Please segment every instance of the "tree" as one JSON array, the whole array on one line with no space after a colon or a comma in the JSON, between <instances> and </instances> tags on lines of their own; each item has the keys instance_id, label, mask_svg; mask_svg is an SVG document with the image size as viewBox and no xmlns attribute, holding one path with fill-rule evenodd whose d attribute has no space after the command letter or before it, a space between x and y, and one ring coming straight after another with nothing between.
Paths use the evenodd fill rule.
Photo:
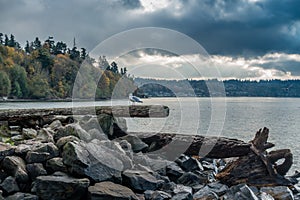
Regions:
<instances>
[{"instance_id":1,"label":"tree","mask_svg":"<svg viewBox=\"0 0 300 200\"><path fill-rule=\"evenodd\" d=\"M11 85L9 77L6 72L2 71L0 71L0 94L2 97L9 96L11 89Z\"/></svg>"},{"instance_id":2,"label":"tree","mask_svg":"<svg viewBox=\"0 0 300 200\"><path fill-rule=\"evenodd\" d=\"M47 44L49 48L49 51L51 54L54 53L55 45L55 43L52 36L49 36L47 40L46 39L45 44Z\"/></svg>"},{"instance_id":3,"label":"tree","mask_svg":"<svg viewBox=\"0 0 300 200\"><path fill-rule=\"evenodd\" d=\"M41 42L38 37L36 37L33 43L33 47L34 49L38 49L42 47Z\"/></svg>"},{"instance_id":4,"label":"tree","mask_svg":"<svg viewBox=\"0 0 300 200\"><path fill-rule=\"evenodd\" d=\"M25 48L25 52L28 54L32 53L31 52L31 50L28 40L26 42Z\"/></svg>"},{"instance_id":5,"label":"tree","mask_svg":"<svg viewBox=\"0 0 300 200\"><path fill-rule=\"evenodd\" d=\"M70 52L69 55L70 53L70 57L72 60L76 60L80 57L80 53L77 49L77 47L73 47L72 50L68 51Z\"/></svg>"},{"instance_id":6,"label":"tree","mask_svg":"<svg viewBox=\"0 0 300 200\"><path fill-rule=\"evenodd\" d=\"M65 54L67 50L67 46L64 42L60 41L62 42L57 42L53 50L53 54L56 55L61 54Z\"/></svg>"},{"instance_id":7,"label":"tree","mask_svg":"<svg viewBox=\"0 0 300 200\"><path fill-rule=\"evenodd\" d=\"M85 48L81 48L81 53L80 57L84 60L87 56L87 53Z\"/></svg>"},{"instance_id":8,"label":"tree","mask_svg":"<svg viewBox=\"0 0 300 200\"><path fill-rule=\"evenodd\" d=\"M0 33L0 44L3 44L3 39L2 36L3 38L3 33Z\"/></svg>"},{"instance_id":9,"label":"tree","mask_svg":"<svg viewBox=\"0 0 300 200\"><path fill-rule=\"evenodd\" d=\"M28 94L28 90L27 77L26 72L24 68L18 65L14 65L10 70L9 72L12 85L11 90L11 94L16 97L21 98L23 98L27 96Z\"/></svg>"},{"instance_id":10,"label":"tree","mask_svg":"<svg viewBox=\"0 0 300 200\"><path fill-rule=\"evenodd\" d=\"M9 45L9 40L7 35L5 33L5 38L4 45L7 46Z\"/></svg>"},{"instance_id":11,"label":"tree","mask_svg":"<svg viewBox=\"0 0 300 200\"><path fill-rule=\"evenodd\" d=\"M118 68L117 63L113 61L111 64L111 71L115 73L118 73Z\"/></svg>"}]
</instances>

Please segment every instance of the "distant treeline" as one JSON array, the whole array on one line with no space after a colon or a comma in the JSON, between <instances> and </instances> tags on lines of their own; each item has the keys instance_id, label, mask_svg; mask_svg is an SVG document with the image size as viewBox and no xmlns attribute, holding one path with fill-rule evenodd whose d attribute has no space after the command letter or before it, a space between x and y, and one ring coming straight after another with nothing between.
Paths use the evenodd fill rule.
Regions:
<instances>
[{"instance_id":1,"label":"distant treeline","mask_svg":"<svg viewBox=\"0 0 300 200\"><path fill-rule=\"evenodd\" d=\"M71 98L73 86L79 69L83 63L89 67L85 74L79 74L85 77L84 80L91 80L83 83L81 88L76 92L88 97L93 96L93 94L89 94L92 82L92 80L96 80L102 75L96 89L96 98L110 98L117 82L122 78L126 86L121 89L118 95L123 96L127 96L132 87L134 87L132 79L128 77L126 68L119 68L116 62L112 62L110 65L104 56L100 56L98 61L90 58L85 48L78 49L74 40L73 47L68 47L66 43L62 41L54 41L53 37L48 37L43 43L37 36L33 42L27 41L23 49L12 33L10 36L0 33L0 97L7 97L17 99L60 99Z\"/></svg>"},{"instance_id":2,"label":"distant treeline","mask_svg":"<svg viewBox=\"0 0 300 200\"><path fill-rule=\"evenodd\" d=\"M191 96L207 97L212 96L224 96L224 95L232 97L300 97L300 80L262 80L258 81L242 80L233 80L219 81L214 79L212 80L160 80L148 79L136 78L135 81L139 88L138 94L142 96L157 97ZM225 90L218 86L223 84ZM208 84L212 89L208 90Z\"/></svg>"}]
</instances>

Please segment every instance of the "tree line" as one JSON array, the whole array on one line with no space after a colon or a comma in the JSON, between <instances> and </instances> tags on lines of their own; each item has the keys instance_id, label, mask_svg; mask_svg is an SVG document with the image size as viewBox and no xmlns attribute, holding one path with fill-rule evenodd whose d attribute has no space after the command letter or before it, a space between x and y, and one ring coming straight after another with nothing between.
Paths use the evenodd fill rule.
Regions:
<instances>
[{"instance_id":1,"label":"tree line","mask_svg":"<svg viewBox=\"0 0 300 200\"><path fill-rule=\"evenodd\" d=\"M89 73L81 74L87 81L82 86L82 93L92 92L93 91L85 89L91 86L91 80L97 80L101 77L97 84L95 98L99 99L106 98L110 98L116 84L122 79L125 85L118 95L121 96L127 96L130 91L135 87L132 79L127 74L127 68L119 68L116 62L109 63L105 56L100 56L97 61L89 56L86 49L76 47L75 38L73 47L69 47L64 41L56 41L50 36L43 42L37 37L32 41L26 41L24 49L16 40L14 36L0 33L0 97L7 97L17 99L60 99L71 98L74 82L80 68L83 64L89 66ZM92 94L86 94L88 97Z\"/></svg>"}]
</instances>

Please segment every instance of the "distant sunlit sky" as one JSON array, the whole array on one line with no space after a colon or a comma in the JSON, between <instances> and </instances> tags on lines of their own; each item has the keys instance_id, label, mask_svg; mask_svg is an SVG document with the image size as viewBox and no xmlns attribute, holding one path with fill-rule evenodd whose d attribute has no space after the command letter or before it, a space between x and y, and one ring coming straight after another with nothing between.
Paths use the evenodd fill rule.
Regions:
<instances>
[{"instance_id":1,"label":"distant sunlit sky","mask_svg":"<svg viewBox=\"0 0 300 200\"><path fill-rule=\"evenodd\" d=\"M56 41L65 41L71 46L75 36L78 47L84 47L90 52L101 42L113 35L133 28L148 27L160 27L175 30L187 35L198 42L211 56L211 60L218 69L223 78L262 79L270 79L274 78L285 79L300 79L300 0L294 0L156 0L72 0L68 1L56 0L0 0L0 32L7 34L14 34L17 40L24 47L26 40L33 41L36 36L45 41L49 36L53 36ZM166 65L170 69L177 69L186 70L185 65L179 58L173 55L166 55L158 51L154 54L146 51L140 51L136 53L119 58L120 65L126 66L130 69L137 65L150 62L149 67L156 65ZM164 77L173 78L167 70L162 70L160 74ZM192 59L200 56L191 54L185 57ZM199 63L199 67L206 65L206 63ZM145 71L151 74L152 70ZM140 71L136 75L142 75Z\"/></svg>"}]
</instances>

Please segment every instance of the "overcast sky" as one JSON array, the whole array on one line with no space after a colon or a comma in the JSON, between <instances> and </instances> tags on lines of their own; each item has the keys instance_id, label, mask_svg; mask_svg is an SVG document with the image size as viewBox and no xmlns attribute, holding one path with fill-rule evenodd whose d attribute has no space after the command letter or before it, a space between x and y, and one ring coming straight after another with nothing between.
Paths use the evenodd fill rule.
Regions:
<instances>
[{"instance_id":1,"label":"overcast sky","mask_svg":"<svg viewBox=\"0 0 300 200\"><path fill-rule=\"evenodd\" d=\"M198 42L212 56L212 60L224 78L296 78L300 77L300 0L152 0L43 0L0 0L0 32L8 34L12 33L23 47L26 40L32 41L37 36L43 41L52 35L56 41L64 41L71 45L74 37L78 46L92 51L99 43L113 35L133 28L148 27L161 27L175 30L187 35ZM167 56L158 52L157 55L151 54L134 54L140 62L146 62L150 58L152 65L160 65L168 60L169 66L178 69L186 67L183 63L177 60L172 56ZM128 64L129 68L138 63L132 55L123 57L122 64ZM191 58L197 56L191 54L186 57Z\"/></svg>"}]
</instances>

